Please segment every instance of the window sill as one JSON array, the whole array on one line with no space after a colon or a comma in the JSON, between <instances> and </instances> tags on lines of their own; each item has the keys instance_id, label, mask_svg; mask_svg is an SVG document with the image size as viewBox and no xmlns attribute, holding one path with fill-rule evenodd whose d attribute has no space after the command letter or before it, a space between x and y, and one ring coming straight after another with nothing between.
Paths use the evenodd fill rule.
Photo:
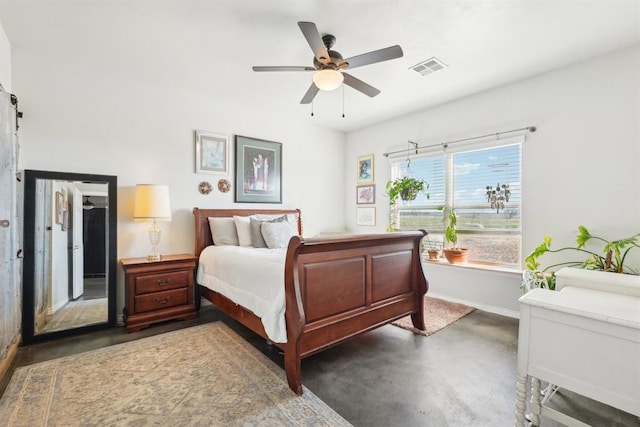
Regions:
<instances>
[{"instance_id":1,"label":"window sill","mask_svg":"<svg viewBox=\"0 0 640 427\"><path fill-rule=\"evenodd\" d=\"M451 267L458 268L487 271L504 273L522 276L522 270L514 268L507 267L496 265L468 262L461 263L457 263L453 264L448 262L445 258L441 258L436 260L427 259L423 259L423 264L427 265L430 264L434 264Z\"/></svg>"}]
</instances>

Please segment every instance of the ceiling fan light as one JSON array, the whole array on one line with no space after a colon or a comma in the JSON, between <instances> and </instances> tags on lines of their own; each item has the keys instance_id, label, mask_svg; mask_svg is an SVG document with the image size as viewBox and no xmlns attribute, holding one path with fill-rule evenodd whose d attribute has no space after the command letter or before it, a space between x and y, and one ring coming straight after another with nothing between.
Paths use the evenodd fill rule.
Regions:
<instances>
[{"instance_id":1,"label":"ceiling fan light","mask_svg":"<svg viewBox=\"0 0 640 427\"><path fill-rule=\"evenodd\" d=\"M326 69L324 70L320 70L315 73L313 77L313 81L316 86L321 90L327 91L331 91L336 89L343 83L344 77L342 73L338 71L330 69Z\"/></svg>"},{"instance_id":2,"label":"ceiling fan light","mask_svg":"<svg viewBox=\"0 0 640 427\"><path fill-rule=\"evenodd\" d=\"M95 204L89 200L89 196L85 196L85 199L82 205L83 209L86 210L90 210L94 208L95 206Z\"/></svg>"}]
</instances>

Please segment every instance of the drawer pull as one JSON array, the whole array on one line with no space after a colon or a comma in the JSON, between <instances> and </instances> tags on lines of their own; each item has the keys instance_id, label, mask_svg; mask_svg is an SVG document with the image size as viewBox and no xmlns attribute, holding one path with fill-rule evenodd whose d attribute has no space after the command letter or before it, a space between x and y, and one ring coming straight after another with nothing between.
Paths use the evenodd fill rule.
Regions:
<instances>
[{"instance_id":1,"label":"drawer pull","mask_svg":"<svg viewBox=\"0 0 640 427\"><path fill-rule=\"evenodd\" d=\"M163 298L158 297L155 299L157 303L162 304L167 304L170 298L171 297L167 296Z\"/></svg>"},{"instance_id":2,"label":"drawer pull","mask_svg":"<svg viewBox=\"0 0 640 427\"><path fill-rule=\"evenodd\" d=\"M168 277L167 279L162 281L163 280L156 280L156 284L159 286L167 286L165 285L169 284L170 280Z\"/></svg>"}]
</instances>

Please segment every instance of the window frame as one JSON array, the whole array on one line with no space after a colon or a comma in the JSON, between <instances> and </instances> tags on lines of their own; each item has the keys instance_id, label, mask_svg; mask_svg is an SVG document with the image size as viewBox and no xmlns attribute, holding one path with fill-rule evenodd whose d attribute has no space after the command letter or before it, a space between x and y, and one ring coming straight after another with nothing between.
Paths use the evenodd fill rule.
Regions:
<instances>
[{"instance_id":1,"label":"window frame","mask_svg":"<svg viewBox=\"0 0 640 427\"><path fill-rule=\"evenodd\" d=\"M462 205L455 205L455 196L456 187L454 174L455 166L455 155L489 149L518 145L518 173L519 183L517 204L513 202L502 211L503 216L508 209L516 209L517 225L510 227L497 229L476 230L463 227L459 228L458 233L463 239L467 236L517 236L517 258L512 262L503 262L498 259L484 259L470 260L468 264L485 265L520 269L522 265L522 209L523 203L522 192L522 150L525 136L514 137L474 143L451 147L444 145L419 154L414 154L403 158L401 154L390 158L390 176L392 180L401 176L399 166L401 162L430 157L442 157L444 161L444 200L441 198L425 200L420 204L413 202L408 205L397 204L391 207L390 216L390 222L396 225L398 230L416 229L415 226L402 227L402 212L423 211L431 212L439 206L445 206L444 212L439 212L442 216L451 209L458 211L475 210L485 211L489 208L488 204L473 203ZM446 222L442 219L439 227L434 227L431 220L427 230L433 236L440 237L444 232ZM442 237L442 244L447 245ZM429 246L429 241L424 243Z\"/></svg>"}]
</instances>

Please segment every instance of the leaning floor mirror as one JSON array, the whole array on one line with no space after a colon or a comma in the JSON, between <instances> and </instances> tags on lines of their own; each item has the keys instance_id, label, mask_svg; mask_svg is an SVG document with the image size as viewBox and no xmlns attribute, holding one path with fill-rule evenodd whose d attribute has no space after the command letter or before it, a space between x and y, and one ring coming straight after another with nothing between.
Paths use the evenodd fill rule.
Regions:
<instances>
[{"instance_id":1,"label":"leaning floor mirror","mask_svg":"<svg viewBox=\"0 0 640 427\"><path fill-rule=\"evenodd\" d=\"M117 180L117 176L30 170L24 170L24 213L23 318L23 344L27 344L104 329L116 326Z\"/></svg>"}]
</instances>

